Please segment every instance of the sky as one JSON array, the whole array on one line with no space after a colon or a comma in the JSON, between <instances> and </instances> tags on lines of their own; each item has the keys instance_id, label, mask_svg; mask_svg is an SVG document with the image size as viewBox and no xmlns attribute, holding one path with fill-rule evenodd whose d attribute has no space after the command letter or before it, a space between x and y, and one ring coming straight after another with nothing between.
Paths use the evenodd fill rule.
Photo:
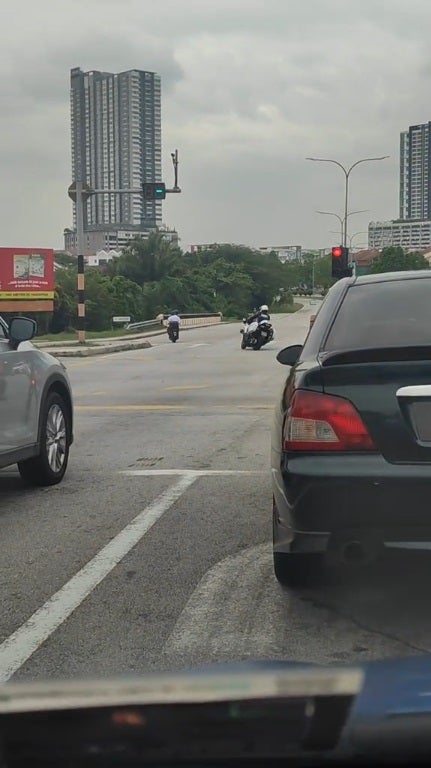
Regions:
<instances>
[{"instance_id":1,"label":"sky","mask_svg":"<svg viewBox=\"0 0 431 768\"><path fill-rule=\"evenodd\" d=\"M135 68L159 72L162 79L162 128L164 179L169 186L173 182L170 152L178 147L181 194L168 197L163 207L163 222L178 229L183 249L193 243L230 242L256 246L297 245L315 249L336 244L339 239L337 217L317 215L316 210L343 213L344 177L335 165L306 161L307 156L333 158L348 166L363 157L390 155L386 161L360 164L350 175L350 210L366 210L349 218L349 234L358 233L355 244L365 244L368 221L398 216L399 133L410 125L431 120L431 2L423 0L249 0L22 0L0 4L0 245L62 248L64 227L71 225L72 212L66 189L70 183L69 81L71 67L117 72Z\"/></svg>"}]
</instances>

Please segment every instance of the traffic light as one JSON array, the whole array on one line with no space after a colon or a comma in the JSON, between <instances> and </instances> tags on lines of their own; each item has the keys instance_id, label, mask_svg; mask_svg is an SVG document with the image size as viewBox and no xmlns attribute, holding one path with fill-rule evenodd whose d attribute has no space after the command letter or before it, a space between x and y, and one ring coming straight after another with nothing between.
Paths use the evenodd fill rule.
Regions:
<instances>
[{"instance_id":1,"label":"traffic light","mask_svg":"<svg viewBox=\"0 0 431 768\"><path fill-rule=\"evenodd\" d=\"M351 276L352 274L352 270L349 266L349 248L342 246L337 246L332 248L332 277L339 279Z\"/></svg>"},{"instance_id":2,"label":"traffic light","mask_svg":"<svg viewBox=\"0 0 431 768\"><path fill-rule=\"evenodd\" d=\"M166 188L164 183L160 182L146 182L142 184L143 197L145 201L152 201L161 200L165 199L166 195Z\"/></svg>"}]
</instances>

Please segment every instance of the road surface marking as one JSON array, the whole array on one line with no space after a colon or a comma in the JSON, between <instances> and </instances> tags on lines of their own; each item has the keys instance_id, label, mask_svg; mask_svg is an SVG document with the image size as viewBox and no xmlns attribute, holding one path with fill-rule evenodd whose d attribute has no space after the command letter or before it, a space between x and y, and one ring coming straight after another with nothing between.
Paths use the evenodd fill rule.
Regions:
<instances>
[{"instance_id":1,"label":"road surface marking","mask_svg":"<svg viewBox=\"0 0 431 768\"><path fill-rule=\"evenodd\" d=\"M74 411L104 411L113 412L118 411L122 412L145 411L190 411L199 408L204 408L208 412L221 409L228 413L235 409L248 410L267 410L274 411L274 405L266 405L252 404L248 405L212 404L210 406L198 404L194 405L166 404L142 404L122 405L108 404L104 405L94 404L75 405Z\"/></svg>"},{"instance_id":2,"label":"road surface marking","mask_svg":"<svg viewBox=\"0 0 431 768\"><path fill-rule=\"evenodd\" d=\"M163 387L164 391L177 391L198 390L211 388L211 385L178 385L180 386L175 386Z\"/></svg>"},{"instance_id":3,"label":"road surface marking","mask_svg":"<svg viewBox=\"0 0 431 768\"><path fill-rule=\"evenodd\" d=\"M78 392L74 391L73 394L74 398L80 397L88 397L106 395L107 393L106 391L102 391L84 392Z\"/></svg>"},{"instance_id":4,"label":"road surface marking","mask_svg":"<svg viewBox=\"0 0 431 768\"><path fill-rule=\"evenodd\" d=\"M265 659L288 659L294 661L311 661L319 663L333 663L340 652L348 661L357 660L357 645L363 646L367 653L365 658L400 655L403 641L392 637L384 638L379 631L360 627L353 616L344 618L337 608L320 607L321 595L315 605L293 591L281 589L274 576L271 543L267 542L244 549L221 560L207 571L192 593L162 649L163 667L173 669L192 668L203 664Z\"/></svg>"},{"instance_id":5,"label":"road surface marking","mask_svg":"<svg viewBox=\"0 0 431 768\"><path fill-rule=\"evenodd\" d=\"M273 411L274 410L274 406L272 403L271 405L265 404L251 404L249 405L240 405L234 406L240 409L252 409L265 410L269 410Z\"/></svg>"},{"instance_id":6,"label":"road surface marking","mask_svg":"<svg viewBox=\"0 0 431 768\"><path fill-rule=\"evenodd\" d=\"M285 631L286 620L274 621L274 614L281 613L286 600L285 595L281 596L272 573L272 556L270 543L266 543L245 549L220 561L205 574L188 600L163 648L163 653L180 665L185 659L194 663L209 662L218 659L249 656L272 656L274 646L278 647Z\"/></svg>"},{"instance_id":7,"label":"road surface marking","mask_svg":"<svg viewBox=\"0 0 431 768\"><path fill-rule=\"evenodd\" d=\"M152 527L176 502L196 480L196 475L186 475L162 493L127 525L57 592L50 598L20 627L0 645L0 682L6 682L69 617L102 581L141 540Z\"/></svg>"},{"instance_id":8,"label":"road surface marking","mask_svg":"<svg viewBox=\"0 0 431 768\"><path fill-rule=\"evenodd\" d=\"M157 404L155 405L76 405L74 410L79 411L162 411L185 410L185 407L181 405L163 405Z\"/></svg>"},{"instance_id":9,"label":"road surface marking","mask_svg":"<svg viewBox=\"0 0 431 768\"><path fill-rule=\"evenodd\" d=\"M197 347L208 346L209 346L209 343L196 343L189 346L188 345L188 349L192 349Z\"/></svg>"},{"instance_id":10,"label":"road surface marking","mask_svg":"<svg viewBox=\"0 0 431 768\"><path fill-rule=\"evenodd\" d=\"M243 475L255 475L259 474L270 475L269 471L249 470L211 470L207 469L203 470L175 469L143 469L139 470L123 470L118 473L130 476L171 476L182 475L186 476L203 477L214 475L222 476Z\"/></svg>"}]
</instances>

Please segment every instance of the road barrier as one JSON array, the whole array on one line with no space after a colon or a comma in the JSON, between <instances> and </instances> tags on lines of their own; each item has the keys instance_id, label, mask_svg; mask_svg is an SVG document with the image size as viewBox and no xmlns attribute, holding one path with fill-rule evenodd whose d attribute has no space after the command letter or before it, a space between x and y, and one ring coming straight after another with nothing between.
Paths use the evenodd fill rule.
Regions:
<instances>
[{"instance_id":1,"label":"road barrier","mask_svg":"<svg viewBox=\"0 0 431 768\"><path fill-rule=\"evenodd\" d=\"M209 325L222 323L223 317L222 313L194 313L192 314L181 314L181 327L190 327L202 325ZM128 323L125 327L126 330L131 331L137 331L160 327L166 327L169 315L165 314L159 314L155 319L151 320L133 323Z\"/></svg>"},{"instance_id":2,"label":"road barrier","mask_svg":"<svg viewBox=\"0 0 431 768\"><path fill-rule=\"evenodd\" d=\"M150 330L153 328L159 328L162 324L159 318L156 319L133 323L129 323L125 326L125 330L131 331Z\"/></svg>"},{"instance_id":3,"label":"road barrier","mask_svg":"<svg viewBox=\"0 0 431 768\"><path fill-rule=\"evenodd\" d=\"M181 327L190 327L202 325L212 325L221 323L223 319L222 313L197 313L193 314L180 314L181 322ZM167 326L168 315L159 315L157 319L160 319L163 325Z\"/></svg>"}]
</instances>

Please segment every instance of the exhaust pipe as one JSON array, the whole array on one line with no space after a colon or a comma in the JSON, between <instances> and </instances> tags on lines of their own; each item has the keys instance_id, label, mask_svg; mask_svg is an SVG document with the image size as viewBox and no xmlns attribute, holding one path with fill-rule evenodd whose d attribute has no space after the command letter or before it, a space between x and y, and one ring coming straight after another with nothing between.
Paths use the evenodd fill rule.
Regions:
<instances>
[{"instance_id":1,"label":"exhaust pipe","mask_svg":"<svg viewBox=\"0 0 431 768\"><path fill-rule=\"evenodd\" d=\"M357 538L352 535L352 538L339 540L333 539L327 551L327 562L335 566L345 565L353 567L358 567L370 564L376 561L381 553L382 545L379 541L372 538Z\"/></svg>"}]
</instances>

